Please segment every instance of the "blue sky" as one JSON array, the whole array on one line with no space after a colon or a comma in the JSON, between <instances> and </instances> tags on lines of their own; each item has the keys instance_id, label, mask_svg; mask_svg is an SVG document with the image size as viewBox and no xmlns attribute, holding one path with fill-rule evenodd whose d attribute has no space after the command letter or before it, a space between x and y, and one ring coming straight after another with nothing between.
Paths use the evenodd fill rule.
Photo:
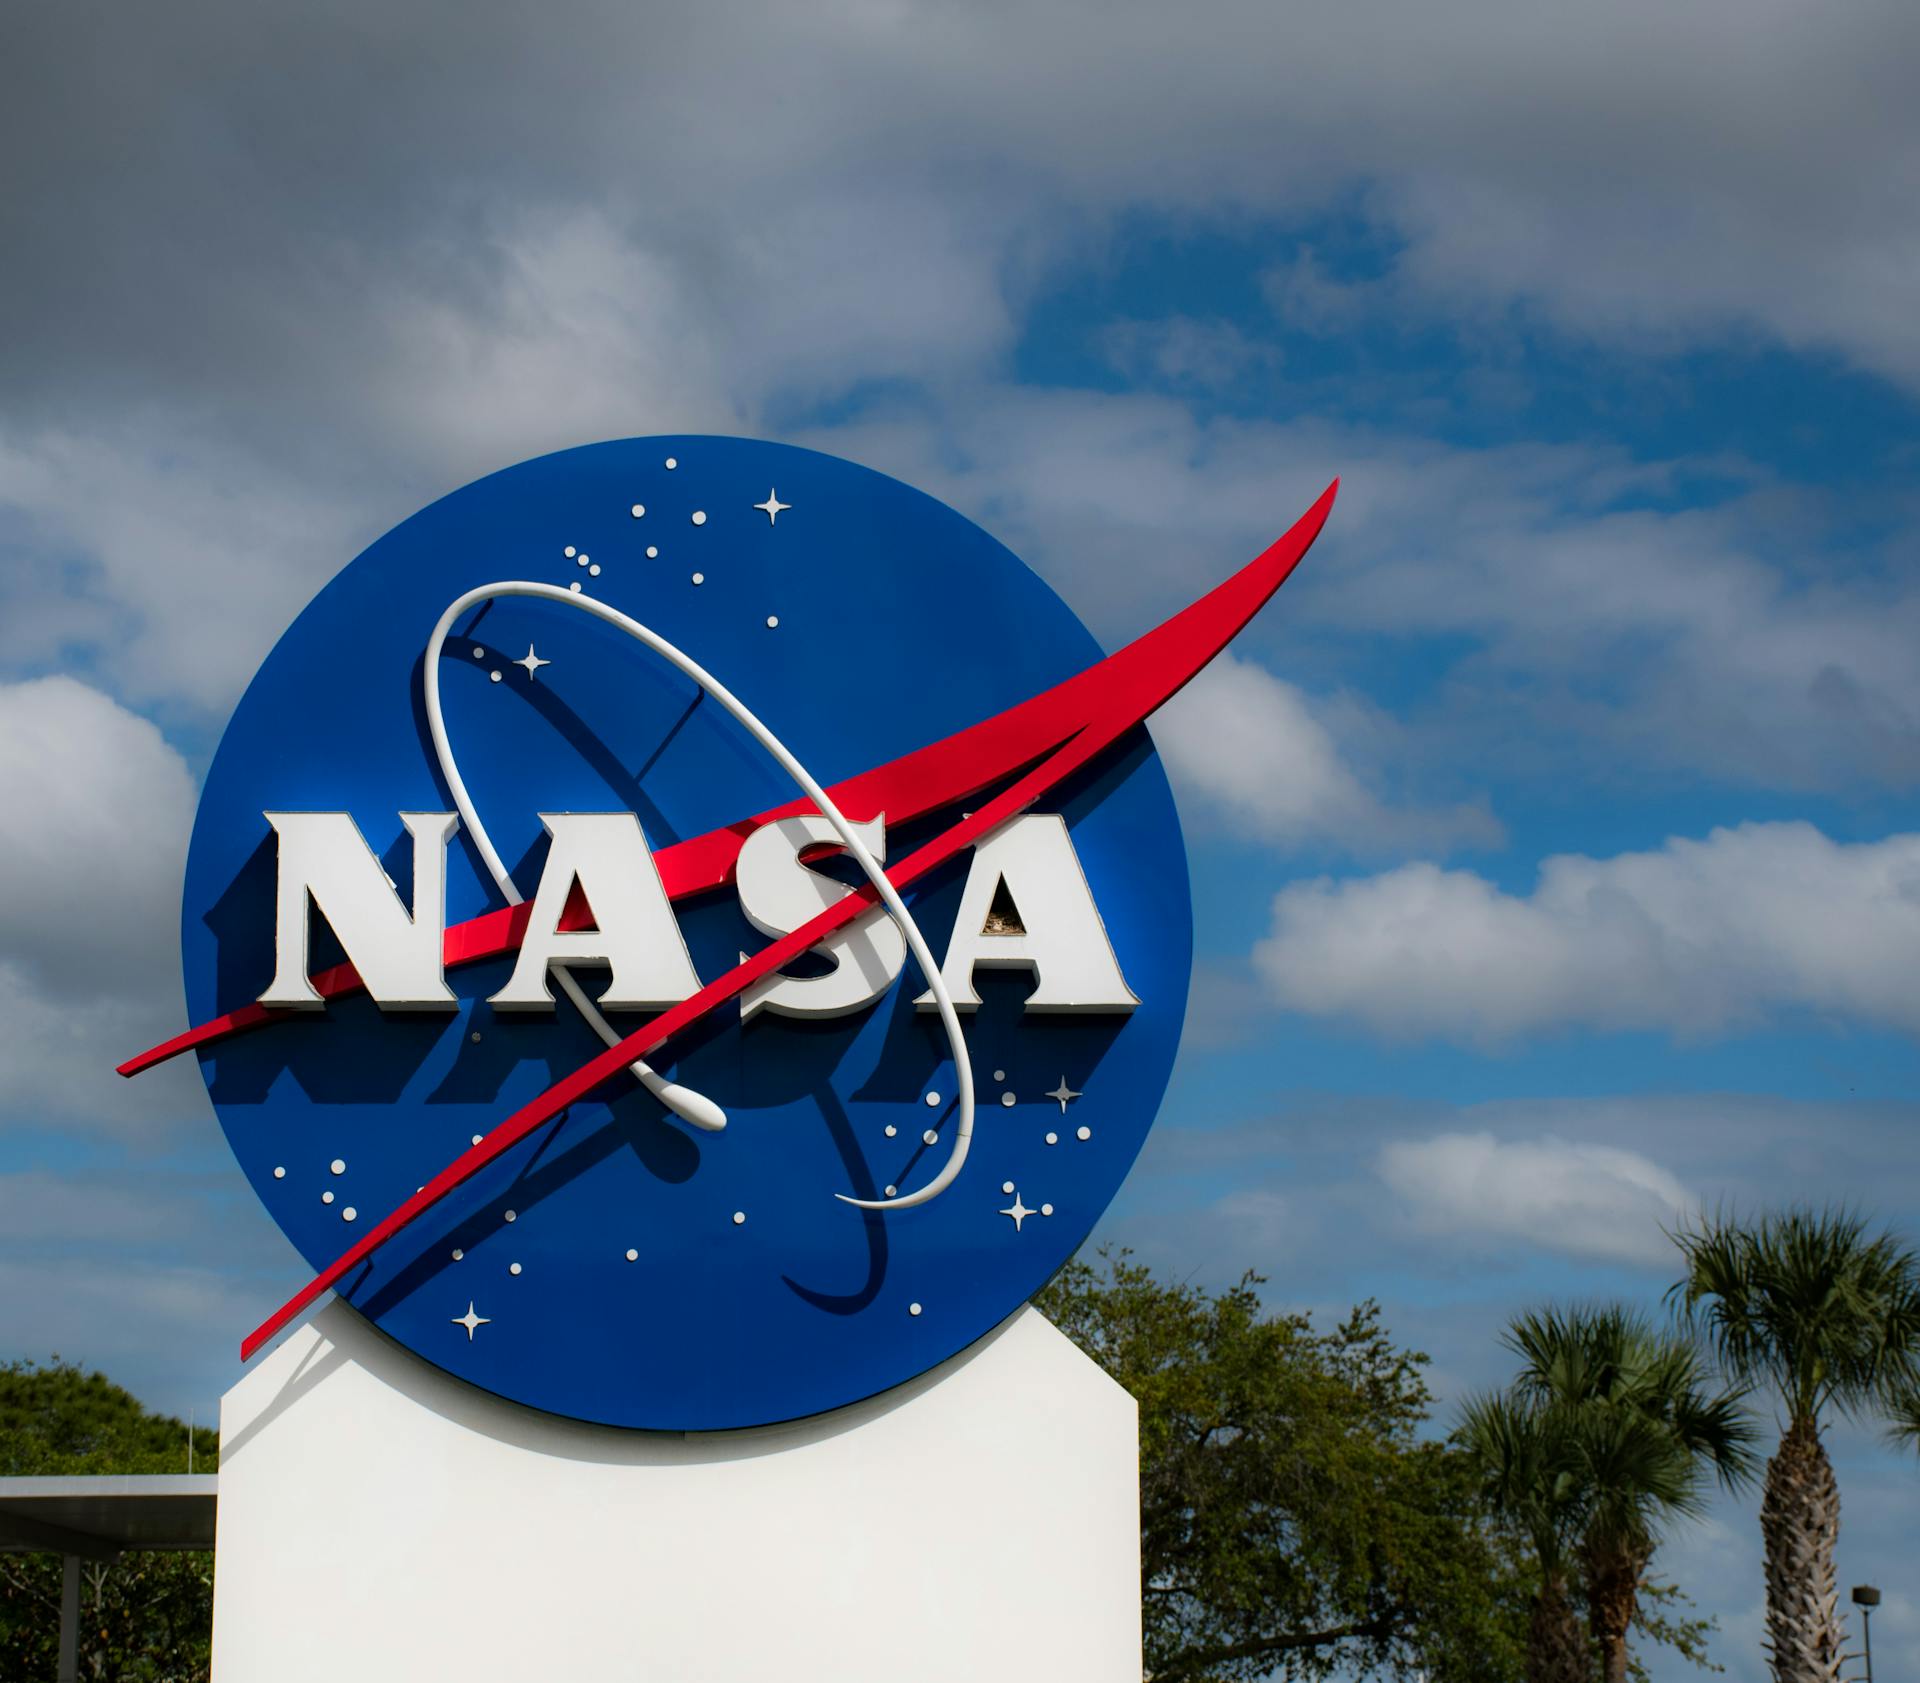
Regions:
<instances>
[{"instance_id":1,"label":"blue sky","mask_svg":"<svg viewBox=\"0 0 1920 1683\"><path fill-rule=\"evenodd\" d=\"M67 7L12 18L0 67L0 155L19 161L0 200L0 772L0 1352L95 1362L166 1408L212 1410L243 1332L298 1282L293 1255L251 1203L189 1070L119 1084L109 1065L179 1024L175 907L196 783L243 681L302 602L364 543L438 493L545 448L656 430L734 430L814 445L899 474L967 512L1039 568L1109 646L1137 633L1272 539L1336 472L1345 486L1327 535L1282 597L1155 728L1175 775L1197 883L1197 1006L1164 1121L1105 1229L1158 1264L1216 1282L1258 1268L1275 1301L1333 1311L1375 1294L1449 1397L1498 1377L1502 1317L1545 1296L1657 1299L1674 1272L1661 1227L1700 1205L1843 1199L1920 1237L1920 497L1916 18L1909 8L1629 4L1562 16L1506 4L999 8L896 3L655 11L406 4L261 25L250 9L201 1L91 29ZM1882 1580L1885 1666L1920 1666L1920 1586L1908 1585L1920 1467L1841 1427L1842 1581ZM1715 1654L1741 1683L1760 1677L1757 1527L1750 1498L1675 1537L1663 1559L1724 1627Z\"/></svg>"}]
</instances>

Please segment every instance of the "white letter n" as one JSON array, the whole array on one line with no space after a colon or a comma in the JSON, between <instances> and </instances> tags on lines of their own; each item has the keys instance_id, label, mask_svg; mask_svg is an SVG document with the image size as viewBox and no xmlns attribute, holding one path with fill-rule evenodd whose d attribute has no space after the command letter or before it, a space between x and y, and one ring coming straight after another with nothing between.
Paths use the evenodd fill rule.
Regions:
<instances>
[{"instance_id":1,"label":"white letter n","mask_svg":"<svg viewBox=\"0 0 1920 1683\"><path fill-rule=\"evenodd\" d=\"M445 915L445 852L459 819L448 813L402 813L399 818L413 838L413 909L411 915L351 817L344 812L264 813L278 837L278 880L276 898L276 973L258 1002L277 1008L315 1008L324 1003L309 979L309 903L320 911L378 1005L398 1009L454 1008L458 1000L445 983L442 964Z\"/></svg>"}]
</instances>

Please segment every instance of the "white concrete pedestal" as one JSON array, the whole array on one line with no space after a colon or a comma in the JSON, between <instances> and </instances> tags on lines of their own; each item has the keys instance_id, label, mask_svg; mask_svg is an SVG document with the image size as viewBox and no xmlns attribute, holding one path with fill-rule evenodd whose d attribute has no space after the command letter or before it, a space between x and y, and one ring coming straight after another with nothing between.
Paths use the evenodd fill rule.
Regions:
<instances>
[{"instance_id":1,"label":"white concrete pedestal","mask_svg":"<svg viewBox=\"0 0 1920 1683\"><path fill-rule=\"evenodd\" d=\"M574 1679L701 1683L1136 1683L1140 1676L1136 1414L1132 1399L1032 1309L922 1379L863 1404L787 1426L721 1434L639 1434L570 1423L497 1401L418 1361L336 1303L262 1359L223 1400L213 1659L214 1683L546 1683Z\"/></svg>"}]
</instances>

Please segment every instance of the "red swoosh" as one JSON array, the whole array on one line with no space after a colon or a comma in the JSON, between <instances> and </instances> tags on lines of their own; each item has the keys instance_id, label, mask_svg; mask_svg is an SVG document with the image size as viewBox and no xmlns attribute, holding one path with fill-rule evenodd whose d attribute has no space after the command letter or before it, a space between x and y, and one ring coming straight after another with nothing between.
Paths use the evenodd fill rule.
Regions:
<instances>
[{"instance_id":1,"label":"red swoosh","mask_svg":"<svg viewBox=\"0 0 1920 1683\"><path fill-rule=\"evenodd\" d=\"M903 889L1024 809L1162 705L1223 649L1288 577L1323 528L1338 488L1337 479L1283 537L1216 589L1115 654L1047 691L937 743L831 787L834 802L857 813L886 811L895 822L962 799L1026 764L1032 768L1001 793L886 871L890 882ZM240 1348L244 1361L395 1234L522 1139L637 1059L650 1057L661 1045L757 979L791 961L877 902L868 883L702 988L532 1100L444 1168L249 1335ZM804 798L749 820L679 844L657 856L671 897L719 886L729 877L742 840L760 823L813 809ZM501 911L448 930L448 954L462 935L462 950L485 939L497 953L517 944L525 925Z\"/></svg>"}]
</instances>

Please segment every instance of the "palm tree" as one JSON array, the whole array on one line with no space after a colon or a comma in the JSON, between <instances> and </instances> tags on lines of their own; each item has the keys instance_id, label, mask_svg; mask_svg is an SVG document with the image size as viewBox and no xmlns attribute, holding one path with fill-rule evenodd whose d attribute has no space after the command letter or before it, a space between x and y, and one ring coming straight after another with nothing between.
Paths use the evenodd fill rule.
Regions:
<instances>
[{"instance_id":1,"label":"palm tree","mask_svg":"<svg viewBox=\"0 0 1920 1683\"><path fill-rule=\"evenodd\" d=\"M1776 1683L1834 1683L1840 1676L1844 1635L1838 1607L1834 1563L1840 1495L1820 1434L1829 1407L1849 1415L1882 1406L1901 1389L1920 1383L1920 1257L1888 1232L1869 1237L1863 1220L1849 1211L1792 1209L1745 1224L1733 1219L1706 1219L1675 1234L1688 1271L1671 1292L1692 1324L1708 1332L1724 1370L1742 1383L1772 1388L1786 1416L1780 1443L1766 1470L1761 1516L1765 1559L1768 1645Z\"/></svg>"},{"instance_id":2,"label":"palm tree","mask_svg":"<svg viewBox=\"0 0 1920 1683\"><path fill-rule=\"evenodd\" d=\"M1500 1395L1470 1400L1464 1407L1456 1438L1479 1465L1483 1494L1490 1506L1521 1529L1532 1547L1541 1580L1531 1608L1526 1652L1526 1683L1587 1683L1590 1669L1587 1642L1568 1592L1576 1546L1586 1514L1586 1490L1580 1458L1563 1414Z\"/></svg>"},{"instance_id":3,"label":"palm tree","mask_svg":"<svg viewBox=\"0 0 1920 1683\"><path fill-rule=\"evenodd\" d=\"M1513 1388L1518 1398L1565 1412L1585 1482L1587 1509L1580 1547L1591 1634L1599 1648L1604 1683L1623 1683L1627 1675L1627 1641L1644 1575L1666 1518L1699 1514L1710 1470L1730 1487L1752 1477L1754 1430L1735 1393L1712 1390L1697 1352L1687 1341L1657 1330L1642 1316L1617 1306L1532 1312L1515 1318L1504 1341L1524 1362Z\"/></svg>"},{"instance_id":4,"label":"palm tree","mask_svg":"<svg viewBox=\"0 0 1920 1683\"><path fill-rule=\"evenodd\" d=\"M1891 1422L1890 1435L1894 1442L1920 1450L1920 1383L1897 1386L1887 1401L1886 1412Z\"/></svg>"}]
</instances>

